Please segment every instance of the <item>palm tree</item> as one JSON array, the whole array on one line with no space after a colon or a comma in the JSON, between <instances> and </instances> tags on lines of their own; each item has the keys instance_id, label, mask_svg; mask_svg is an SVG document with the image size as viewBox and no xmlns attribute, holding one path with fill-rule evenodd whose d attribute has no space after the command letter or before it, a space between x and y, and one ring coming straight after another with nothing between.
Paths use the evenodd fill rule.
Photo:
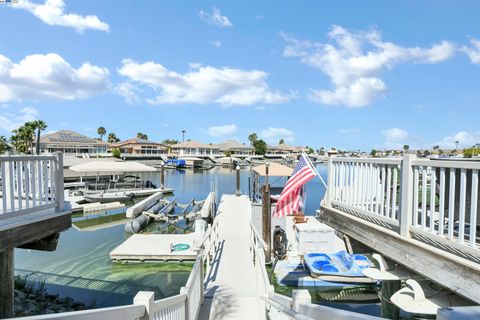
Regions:
<instances>
[{"instance_id":1,"label":"palm tree","mask_svg":"<svg viewBox=\"0 0 480 320\"><path fill-rule=\"evenodd\" d=\"M283 138L279 140L279 144L284 144L285 142Z\"/></svg>"},{"instance_id":2,"label":"palm tree","mask_svg":"<svg viewBox=\"0 0 480 320\"><path fill-rule=\"evenodd\" d=\"M108 139L107 139L109 143L113 143L118 142L121 140L115 135L117 134L113 133L114 132L108 134Z\"/></svg>"},{"instance_id":3,"label":"palm tree","mask_svg":"<svg viewBox=\"0 0 480 320\"><path fill-rule=\"evenodd\" d=\"M258 137L256 133L251 133L248 137L248 139L250 142L252 146L254 146L256 141L257 141Z\"/></svg>"},{"instance_id":4,"label":"palm tree","mask_svg":"<svg viewBox=\"0 0 480 320\"><path fill-rule=\"evenodd\" d=\"M409 145L405 144L403 147L404 153L407 153L410 147Z\"/></svg>"},{"instance_id":5,"label":"palm tree","mask_svg":"<svg viewBox=\"0 0 480 320\"><path fill-rule=\"evenodd\" d=\"M136 136L138 139L148 140L148 136L147 135L140 132L138 132Z\"/></svg>"},{"instance_id":6,"label":"palm tree","mask_svg":"<svg viewBox=\"0 0 480 320\"><path fill-rule=\"evenodd\" d=\"M458 148L459 141L457 139L455 142L455 149L459 149Z\"/></svg>"},{"instance_id":7,"label":"palm tree","mask_svg":"<svg viewBox=\"0 0 480 320\"><path fill-rule=\"evenodd\" d=\"M9 147L7 140L5 136L0 136L0 154L4 153L10 149L10 145Z\"/></svg>"},{"instance_id":8,"label":"palm tree","mask_svg":"<svg viewBox=\"0 0 480 320\"><path fill-rule=\"evenodd\" d=\"M103 136L106 134L106 130L103 126L99 126L101 127L97 128L97 133L100 137L100 140L103 140Z\"/></svg>"},{"instance_id":9,"label":"palm tree","mask_svg":"<svg viewBox=\"0 0 480 320\"><path fill-rule=\"evenodd\" d=\"M185 136L186 130L181 130L182 134L182 142L186 141L185 140L185 138L184 140Z\"/></svg>"},{"instance_id":10,"label":"palm tree","mask_svg":"<svg viewBox=\"0 0 480 320\"><path fill-rule=\"evenodd\" d=\"M24 125L12 131L11 141L16 150L21 153L32 153L34 138L35 132L35 128L32 122L26 122Z\"/></svg>"},{"instance_id":11,"label":"palm tree","mask_svg":"<svg viewBox=\"0 0 480 320\"><path fill-rule=\"evenodd\" d=\"M44 121L40 120L36 120L32 122L32 127L33 125L34 130L36 130L36 154L39 155L40 153L40 139L41 131L43 131L47 128L47 124Z\"/></svg>"}]
</instances>

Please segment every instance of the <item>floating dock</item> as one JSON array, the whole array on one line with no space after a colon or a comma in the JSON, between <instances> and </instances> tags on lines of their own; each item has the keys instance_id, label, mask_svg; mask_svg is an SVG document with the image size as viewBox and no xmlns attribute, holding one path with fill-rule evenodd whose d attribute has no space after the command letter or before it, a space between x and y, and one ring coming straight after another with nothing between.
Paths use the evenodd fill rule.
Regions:
<instances>
[{"instance_id":1,"label":"floating dock","mask_svg":"<svg viewBox=\"0 0 480 320\"><path fill-rule=\"evenodd\" d=\"M193 233L187 234L137 234L133 235L120 245L110 252L110 258L115 262L156 262L160 261L164 262L171 261L195 261L197 256L196 250L194 252L195 243L200 242L203 232ZM187 244L191 247L187 250L171 252L171 244Z\"/></svg>"}]
</instances>

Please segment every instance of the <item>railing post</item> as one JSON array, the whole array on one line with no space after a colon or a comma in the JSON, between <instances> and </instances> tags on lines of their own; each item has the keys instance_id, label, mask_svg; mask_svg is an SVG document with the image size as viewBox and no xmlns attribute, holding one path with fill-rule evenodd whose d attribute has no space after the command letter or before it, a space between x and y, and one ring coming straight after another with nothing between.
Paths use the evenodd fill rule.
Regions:
<instances>
[{"instance_id":1,"label":"railing post","mask_svg":"<svg viewBox=\"0 0 480 320\"><path fill-rule=\"evenodd\" d=\"M401 167L401 171L402 175L400 187L400 208L399 217L400 235L403 237L410 237L409 228L411 224L412 220L413 208L413 174L412 163L413 155L407 154L403 156Z\"/></svg>"},{"instance_id":2,"label":"railing post","mask_svg":"<svg viewBox=\"0 0 480 320\"><path fill-rule=\"evenodd\" d=\"M304 289L299 289L301 290L293 290L292 293L292 302L291 309L299 314L300 310L300 304L311 304L311 296L308 290Z\"/></svg>"},{"instance_id":3,"label":"railing post","mask_svg":"<svg viewBox=\"0 0 480 320\"><path fill-rule=\"evenodd\" d=\"M146 291L139 291L135 297L134 296L133 304L138 305L144 305L146 309L146 313L144 317L144 319L154 319L154 315L152 311L153 310L154 300L154 292Z\"/></svg>"},{"instance_id":4,"label":"railing post","mask_svg":"<svg viewBox=\"0 0 480 320\"><path fill-rule=\"evenodd\" d=\"M56 152L56 164L55 169L56 167L56 172L55 179L56 177L55 186L56 211L62 211L65 209L64 190L64 185L63 162L63 156L62 152Z\"/></svg>"},{"instance_id":5,"label":"railing post","mask_svg":"<svg viewBox=\"0 0 480 320\"><path fill-rule=\"evenodd\" d=\"M331 202L333 194L333 156L329 156L328 158L327 177L327 184L326 193L325 197L326 201L324 204L326 207L331 208Z\"/></svg>"},{"instance_id":6,"label":"railing post","mask_svg":"<svg viewBox=\"0 0 480 320\"><path fill-rule=\"evenodd\" d=\"M189 301L188 292L188 288L185 287L181 287L180 292L180 294L184 294L185 296L185 320L189 320Z\"/></svg>"}]
</instances>

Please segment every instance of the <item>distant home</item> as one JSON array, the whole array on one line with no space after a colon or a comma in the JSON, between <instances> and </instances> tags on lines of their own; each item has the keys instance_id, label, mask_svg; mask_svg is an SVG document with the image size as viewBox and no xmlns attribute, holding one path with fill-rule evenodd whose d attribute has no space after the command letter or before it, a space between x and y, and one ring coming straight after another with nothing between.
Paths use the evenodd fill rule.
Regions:
<instances>
[{"instance_id":1,"label":"distant home","mask_svg":"<svg viewBox=\"0 0 480 320\"><path fill-rule=\"evenodd\" d=\"M220 152L224 154L228 152L233 156L233 155L238 156L247 156L254 155L254 148L243 143L241 143L235 140L228 140L221 143L215 144L215 146L219 148Z\"/></svg>"},{"instance_id":2,"label":"distant home","mask_svg":"<svg viewBox=\"0 0 480 320\"><path fill-rule=\"evenodd\" d=\"M106 155L109 144L108 142L101 141L84 135L70 130L61 130L59 131L41 136L40 141L40 153L47 153L62 152L66 155L82 156L89 155Z\"/></svg>"},{"instance_id":3,"label":"distant home","mask_svg":"<svg viewBox=\"0 0 480 320\"><path fill-rule=\"evenodd\" d=\"M267 152L269 154L289 154L302 152L300 148L288 145L289 144L281 143L283 144L279 144L276 146L269 146Z\"/></svg>"},{"instance_id":4,"label":"distant home","mask_svg":"<svg viewBox=\"0 0 480 320\"><path fill-rule=\"evenodd\" d=\"M203 143L191 140L180 143L176 144L170 146L171 152L174 155L181 156L179 157L186 156L217 156L221 154L219 148L216 146Z\"/></svg>"},{"instance_id":5,"label":"distant home","mask_svg":"<svg viewBox=\"0 0 480 320\"><path fill-rule=\"evenodd\" d=\"M135 138L131 138L124 141L112 144L109 149L111 150L117 147L123 155L136 156L142 157L143 156L154 156L158 155L167 154L167 148L163 144L148 140L144 139Z\"/></svg>"}]
</instances>

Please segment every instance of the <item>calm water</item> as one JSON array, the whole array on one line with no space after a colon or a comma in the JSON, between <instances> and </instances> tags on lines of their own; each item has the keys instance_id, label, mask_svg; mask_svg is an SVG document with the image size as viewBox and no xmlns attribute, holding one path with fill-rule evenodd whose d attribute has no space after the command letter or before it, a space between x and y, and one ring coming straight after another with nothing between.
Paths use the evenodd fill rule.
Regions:
<instances>
[{"instance_id":1,"label":"calm water","mask_svg":"<svg viewBox=\"0 0 480 320\"><path fill-rule=\"evenodd\" d=\"M49 291L97 306L110 306L131 303L138 290L148 290L155 291L156 299L177 294L188 278L191 264L114 264L110 261L109 252L125 240L129 236L124 233L124 223L112 227L90 231L79 231L73 227L61 234L57 250L52 252L16 249L15 264L18 274L32 274L30 278L44 280ZM223 168L215 168L207 171L198 170L166 170L166 186L174 189L174 197L180 203L187 203L192 199L204 199L210 191L212 181L216 183L219 194L235 192L235 171ZM318 178L314 178L307 185L306 214L313 215L318 208L320 201L325 193L325 189ZM378 314L378 304L358 305L354 303L334 304L328 304L345 309L361 311L365 313ZM248 179L251 172L245 168L241 173L241 189L243 194L248 194ZM159 174L152 174L144 177L159 185ZM282 179L271 178L270 182L274 185L283 183ZM318 170L322 176L326 177L326 168L319 165Z\"/></svg>"}]
</instances>

